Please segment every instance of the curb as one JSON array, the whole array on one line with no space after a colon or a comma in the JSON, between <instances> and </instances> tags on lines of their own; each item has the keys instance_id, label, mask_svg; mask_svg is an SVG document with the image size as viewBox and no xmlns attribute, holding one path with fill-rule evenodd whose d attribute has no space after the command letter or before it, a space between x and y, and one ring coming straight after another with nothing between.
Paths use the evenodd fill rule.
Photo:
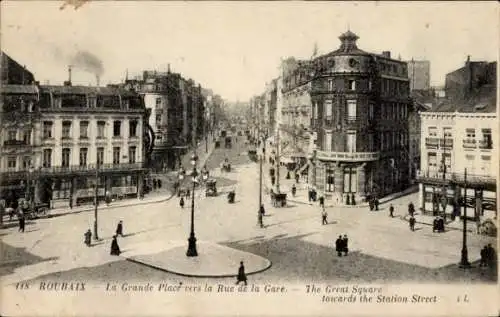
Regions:
<instances>
[{"instance_id":1,"label":"curb","mask_svg":"<svg viewBox=\"0 0 500 317\"><path fill-rule=\"evenodd\" d=\"M100 210L104 210L115 209L125 207L131 207L135 206L152 204L156 203L160 203L168 201L174 197L176 195L171 193L171 195L166 198L158 200L152 201L141 202L133 203L125 205L121 205L109 206L105 208L101 208ZM54 218L56 217L75 214L92 211L96 209L94 208L87 208L89 209L78 210L80 211L66 212L54 214L51 215L51 214L37 218L38 219Z\"/></svg>"},{"instance_id":2,"label":"curb","mask_svg":"<svg viewBox=\"0 0 500 317\"><path fill-rule=\"evenodd\" d=\"M125 258L127 261L141 265L160 271L176 275L185 277L202 278L222 278L237 277L237 274L219 275L202 275L188 274L172 271L155 265L144 263L134 259L130 258ZM268 261L268 265L264 268L250 273L246 273L247 276L257 274L265 271L272 267L272 263L271 261L266 259Z\"/></svg>"}]
</instances>

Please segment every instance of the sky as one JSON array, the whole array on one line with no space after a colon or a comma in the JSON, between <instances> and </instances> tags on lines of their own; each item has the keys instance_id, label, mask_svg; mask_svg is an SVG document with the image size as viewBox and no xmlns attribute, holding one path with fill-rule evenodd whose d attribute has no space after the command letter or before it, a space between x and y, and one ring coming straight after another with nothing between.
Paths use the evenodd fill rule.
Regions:
<instances>
[{"instance_id":1,"label":"sky","mask_svg":"<svg viewBox=\"0 0 500 317\"><path fill-rule=\"evenodd\" d=\"M123 1L87 2L77 9L68 5L61 10L63 2L11 1L1 1L1 49L32 72L40 83L60 84L68 78L67 66L73 64L72 80L74 84L96 85L95 72L100 73L101 84L122 82L128 69L129 79L147 69L166 70L169 63L172 71L178 72L231 101L246 101L254 95L264 93L265 83L278 76L280 59L289 57L310 58L316 42L320 55L336 49L340 43L338 36L349 29L359 36L358 47L369 52L391 51L393 57L401 56L402 60L426 59L431 61L431 85L443 85L446 73L463 66L468 54L474 60L498 60L498 6L496 2L334 2L204 2Z\"/></svg>"}]
</instances>

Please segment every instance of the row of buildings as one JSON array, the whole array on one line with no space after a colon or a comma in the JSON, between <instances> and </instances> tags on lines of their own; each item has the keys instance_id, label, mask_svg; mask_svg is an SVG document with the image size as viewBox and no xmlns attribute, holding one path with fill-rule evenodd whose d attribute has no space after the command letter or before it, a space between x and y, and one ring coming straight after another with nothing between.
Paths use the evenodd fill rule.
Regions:
<instances>
[{"instance_id":1,"label":"row of buildings","mask_svg":"<svg viewBox=\"0 0 500 317\"><path fill-rule=\"evenodd\" d=\"M453 112L464 111L463 103L472 104L470 113L479 101L463 95L463 86L479 85L484 87L496 84L496 63L475 63L490 66L481 68L490 75L480 75L479 65L474 75L461 76L448 74L444 89L430 87L430 63L426 61L403 61L392 57L388 50L380 54L363 51L357 45L358 36L349 30L340 36L340 46L332 52L306 60L286 59L281 62L281 75L268 83L264 93L250 100L250 111L254 126L268 132L279 147L280 161L287 163L295 163L301 173L307 175L309 184L319 190L327 198L338 204L351 204L362 201L371 196L383 196L403 190L417 182L423 182L428 160L425 144L428 115L445 107ZM488 107L480 106L477 111L489 113L490 123L496 122L496 90L481 88L479 94L489 100ZM498 161L498 157L493 150L498 130L489 127L493 134L491 159ZM482 171L470 170L471 175L480 172L489 176L496 174L491 168ZM451 131L453 136L462 136L458 131ZM476 84L467 84L471 79ZM437 200L426 196L427 200Z\"/></svg>"},{"instance_id":2,"label":"row of buildings","mask_svg":"<svg viewBox=\"0 0 500 317\"><path fill-rule=\"evenodd\" d=\"M94 201L96 195L102 198L107 194L120 197L137 196L145 193L144 184L151 170L173 166L183 151L203 138L216 119L212 102L207 100L203 89L191 80L186 80L178 74L158 74L146 71L144 80L127 80L123 83L106 87L73 85L69 67L69 79L62 85L39 85L32 73L2 52L0 132L0 197L8 203L14 203L21 198L28 198L36 202L76 206ZM176 86L162 86L164 78L176 79ZM175 146L181 149L174 153Z\"/></svg>"}]
</instances>

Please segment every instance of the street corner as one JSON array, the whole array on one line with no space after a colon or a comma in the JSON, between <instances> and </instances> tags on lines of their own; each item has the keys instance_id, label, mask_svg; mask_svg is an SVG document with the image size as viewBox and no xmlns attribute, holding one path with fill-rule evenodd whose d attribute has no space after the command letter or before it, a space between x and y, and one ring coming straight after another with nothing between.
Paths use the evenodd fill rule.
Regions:
<instances>
[{"instance_id":1,"label":"street corner","mask_svg":"<svg viewBox=\"0 0 500 317\"><path fill-rule=\"evenodd\" d=\"M210 278L233 277L237 276L239 264L243 261L245 268L246 275L260 273L270 268L272 264L270 260L251 253L238 250L212 242L198 242L197 245L198 256L190 257L186 256L187 243L175 246L154 252L145 250L144 254L139 254L139 250L124 256L127 260L133 262L166 272L189 277L205 277Z\"/></svg>"}]
</instances>

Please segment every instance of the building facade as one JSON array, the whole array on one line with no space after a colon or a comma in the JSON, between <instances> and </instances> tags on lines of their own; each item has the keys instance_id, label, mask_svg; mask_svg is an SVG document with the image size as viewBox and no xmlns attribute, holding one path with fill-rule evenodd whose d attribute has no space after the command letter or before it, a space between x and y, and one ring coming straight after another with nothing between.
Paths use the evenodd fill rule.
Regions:
<instances>
[{"instance_id":1,"label":"building facade","mask_svg":"<svg viewBox=\"0 0 500 317\"><path fill-rule=\"evenodd\" d=\"M446 76L447 98L430 112L421 113L422 136L421 153L421 164L418 178L420 189L420 208L426 213L436 214L444 212L457 214L461 211L457 207L467 188L467 205L475 210L474 216L478 219L484 215L485 210L490 210L496 214L497 205L496 196L496 176L498 172L498 151L499 131L496 109L496 74L492 69L496 69L496 63L478 62L472 62L468 59L465 66L451 73Z\"/></svg>"},{"instance_id":2,"label":"building facade","mask_svg":"<svg viewBox=\"0 0 500 317\"><path fill-rule=\"evenodd\" d=\"M311 156L312 172L309 182L328 198L339 204L352 204L362 201L369 195L383 196L403 189L409 185L409 166L408 159L409 131L408 118L411 108L411 104L407 63L399 60L392 59L389 52L384 52L380 55L366 52L359 49L356 43L359 37L349 31L339 37L341 44L339 49L314 59L314 70L311 89L312 115L312 128L316 133L316 148Z\"/></svg>"},{"instance_id":3,"label":"building facade","mask_svg":"<svg viewBox=\"0 0 500 317\"><path fill-rule=\"evenodd\" d=\"M7 201L12 202L25 196L36 202L49 203L56 205L75 206L95 201L97 181L97 196L102 199L108 194L117 197L137 196L143 192L143 181L147 170L143 167L144 157L151 147L147 140L147 111L140 95L123 89L100 87L72 86L70 81L63 86L41 86L3 87L2 92L2 173L2 195ZM26 114L20 119L19 110ZM25 107L27 101L29 106Z\"/></svg>"},{"instance_id":4,"label":"building facade","mask_svg":"<svg viewBox=\"0 0 500 317\"><path fill-rule=\"evenodd\" d=\"M412 91L417 90L421 90L426 91L430 89L430 61L424 60L415 60L411 59L413 60L408 61L408 75L410 83L410 90Z\"/></svg>"},{"instance_id":5,"label":"building facade","mask_svg":"<svg viewBox=\"0 0 500 317\"><path fill-rule=\"evenodd\" d=\"M28 70L2 51L1 53L1 73L0 82L4 85L29 85L33 83L35 79L33 74Z\"/></svg>"}]
</instances>

